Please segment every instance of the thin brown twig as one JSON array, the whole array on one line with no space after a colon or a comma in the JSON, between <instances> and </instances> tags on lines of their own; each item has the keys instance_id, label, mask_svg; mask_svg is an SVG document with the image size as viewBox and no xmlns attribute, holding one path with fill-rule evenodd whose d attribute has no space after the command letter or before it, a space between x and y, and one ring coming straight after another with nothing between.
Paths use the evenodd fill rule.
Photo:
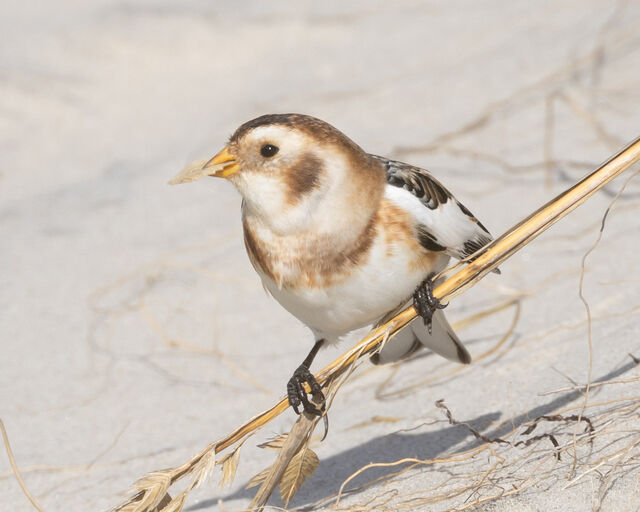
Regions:
<instances>
[{"instance_id":1,"label":"thin brown twig","mask_svg":"<svg viewBox=\"0 0 640 512\"><path fill-rule=\"evenodd\" d=\"M628 379L611 380L605 381L592 383L590 386L591 389L598 387L616 384L626 384L640 381L640 377L637 377ZM586 387L586 385L577 385L557 389L550 391L539 393L538 392L538 396L546 396L554 394L570 392L571 391L583 391Z\"/></svg>"},{"instance_id":2,"label":"thin brown twig","mask_svg":"<svg viewBox=\"0 0 640 512\"><path fill-rule=\"evenodd\" d=\"M406 458L391 462L385 463L371 463L364 466L351 475L342 483L337 495L335 506L339 504L344 492L344 487L352 480L365 471L372 468L389 467L393 467L404 464L411 463L412 467L418 465L432 465L438 463L466 460L473 457L478 453L485 450L486 448L484 445L465 452L461 452L458 456L437 458L433 459L428 459Z\"/></svg>"}]
</instances>

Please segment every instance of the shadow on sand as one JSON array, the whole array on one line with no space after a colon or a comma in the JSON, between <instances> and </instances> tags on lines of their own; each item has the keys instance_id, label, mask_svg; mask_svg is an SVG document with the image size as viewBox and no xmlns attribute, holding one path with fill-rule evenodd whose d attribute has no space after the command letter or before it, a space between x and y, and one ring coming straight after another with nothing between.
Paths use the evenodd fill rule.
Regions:
<instances>
[{"instance_id":1,"label":"shadow on sand","mask_svg":"<svg viewBox=\"0 0 640 512\"><path fill-rule=\"evenodd\" d=\"M420 433L393 433L371 439L359 445L322 460L317 470L289 504L291 509L315 502L338 491L341 484L351 475L362 467L372 462L391 462L405 458L432 459L447 453L449 449L469 439L469 445L458 448L456 451L469 449L479 444L465 426L450 426L434 432ZM526 422L550 413L582 397L582 392L577 390L562 394L547 403L533 408L492 431L484 432L487 428L501 418L501 412L493 412L465 422L489 438L501 437ZM193 511L215 506L221 500L251 499L257 488L246 490L243 485L242 489L226 496L216 496L186 509ZM391 468L372 468L350 482L349 488L354 488L373 479L397 471L398 467ZM638 366L632 361L592 382L599 382L613 379ZM278 507L284 506L276 492L270 499L271 504Z\"/></svg>"}]
</instances>

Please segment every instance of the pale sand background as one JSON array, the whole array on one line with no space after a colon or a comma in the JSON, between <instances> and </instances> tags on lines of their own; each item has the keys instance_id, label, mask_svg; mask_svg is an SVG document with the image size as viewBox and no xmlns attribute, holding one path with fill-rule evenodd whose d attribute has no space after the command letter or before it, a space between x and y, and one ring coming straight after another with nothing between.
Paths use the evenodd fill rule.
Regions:
<instances>
[{"instance_id":1,"label":"pale sand background","mask_svg":"<svg viewBox=\"0 0 640 512\"><path fill-rule=\"evenodd\" d=\"M368 150L428 167L497 235L578 178L640 132L640 3L595 1L341 2L71 1L35 2L3 1L0 10L0 412L28 486L47 511L98 511L114 506L135 479L152 470L177 465L281 396L287 379L311 346L306 329L266 296L244 253L239 218L240 198L228 183L213 180L171 188L165 183L188 161L213 155L238 124L263 113L296 111L316 115L340 128ZM582 404L579 393L539 394L586 381L588 365L586 314L577 294L581 255L593 244L605 207L622 184L619 180L502 267L502 277L492 276L451 305L449 315L456 321L524 294L515 330L494 354L452 375L457 366L425 354L398 368L364 366L334 402L328 439L316 448L322 463L291 504L302 507L334 493L347 476L371 461L443 457L477 444L466 428L449 425L434 401L443 397L455 416L490 436L501 435L526 420ZM634 180L611 213L603 240L588 261L585 292L593 313L593 379L632 379L640 374L628 353L640 357L639 179ZM534 463L518 463L522 483L543 480L521 493L478 507L482 510L592 510L639 510L638 414L597 426L613 433L582 450L575 477L599 464L603 456L629 445L615 461L605 460L566 491L572 460L568 453L556 463L548 438L537 443ZM447 501L420 506L406 498L437 496L432 488L448 477L483 472L498 461L489 452L463 463L421 468L347 497L339 506L385 509L447 510L513 488L516 470L507 469L525 450L497 447L508 462L474 494L470 489ZM247 504L252 494L240 489L274 457L254 445L289 426L295 416L289 412L245 445L235 485L220 491L217 477L193 494L185 510L236 510ZM475 358L498 343L514 319L514 306L468 327L461 333ZM5 454L0 455L0 511L32 510L12 477ZM592 403L640 395L639 383L594 388ZM576 426L546 424L533 433L555 432L561 445L569 443ZM334 358L347 344L320 354L316 368ZM350 429L376 415L395 419ZM384 472L371 471L352 483L354 487ZM458 488L471 477L448 481Z\"/></svg>"}]
</instances>

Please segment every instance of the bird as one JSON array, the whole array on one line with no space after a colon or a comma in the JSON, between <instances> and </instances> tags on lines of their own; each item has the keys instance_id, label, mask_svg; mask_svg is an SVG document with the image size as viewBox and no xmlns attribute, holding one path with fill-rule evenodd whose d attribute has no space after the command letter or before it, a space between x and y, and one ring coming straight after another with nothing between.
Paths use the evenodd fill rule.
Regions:
<instances>
[{"instance_id":1,"label":"bird","mask_svg":"<svg viewBox=\"0 0 640 512\"><path fill-rule=\"evenodd\" d=\"M309 115L289 113L263 115L241 125L230 137L225 147L212 158L191 163L172 180L171 184L191 182L206 176L221 177L231 182L242 197L241 212L245 247L250 261L268 293L312 331L314 346L286 384L289 405L299 414L301 405L306 413L322 415L324 411L324 395L310 368L319 348L335 343L356 329L380 324L407 304L413 303L419 315L370 358L374 364L390 363L407 357L423 346L452 361L469 365L471 356L447 321L440 302L432 294L436 276L455 258L467 262L492 239L486 227L427 170L398 161L368 153L331 124Z\"/></svg>"}]
</instances>

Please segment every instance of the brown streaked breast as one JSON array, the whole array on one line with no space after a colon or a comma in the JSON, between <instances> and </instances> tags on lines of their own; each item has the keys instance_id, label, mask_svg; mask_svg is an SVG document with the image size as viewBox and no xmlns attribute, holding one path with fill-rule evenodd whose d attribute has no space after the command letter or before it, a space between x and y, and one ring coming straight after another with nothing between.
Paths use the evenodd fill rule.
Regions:
<instances>
[{"instance_id":1,"label":"brown streaked breast","mask_svg":"<svg viewBox=\"0 0 640 512\"><path fill-rule=\"evenodd\" d=\"M367 262L369 253L377 235L377 216L373 216L358 236L345 247L341 248L337 247L335 237L328 236L304 235L274 237L268 242L259 238L257 230L253 229L250 223L243 219L244 237L246 250L254 268L270 278L280 286L292 289L328 287L345 280L354 268Z\"/></svg>"},{"instance_id":2,"label":"brown streaked breast","mask_svg":"<svg viewBox=\"0 0 640 512\"><path fill-rule=\"evenodd\" d=\"M298 271L296 276L292 275L287 281L285 285L293 289L302 288L321 288L338 284L347 279L352 271L360 265L366 264L372 247L377 236L376 216L372 216L370 220L358 236L346 247L341 249L337 248L335 238L331 237L322 237L308 238L292 263Z\"/></svg>"},{"instance_id":3,"label":"brown streaked breast","mask_svg":"<svg viewBox=\"0 0 640 512\"><path fill-rule=\"evenodd\" d=\"M247 253L250 260L255 269L262 272L270 278L275 280L275 277L269 256L265 246L257 238L246 219L243 219L244 242Z\"/></svg>"},{"instance_id":4,"label":"brown streaked breast","mask_svg":"<svg viewBox=\"0 0 640 512\"><path fill-rule=\"evenodd\" d=\"M377 243L384 244L387 257L392 258L401 253L407 253L411 255L409 260L410 270L429 273L442 253L428 250L421 245L416 233L415 221L407 212L383 197L377 212L370 219L362 231L346 246L341 248L336 245L335 237L328 236L306 235L271 237L268 243L257 236L257 232L247 221L243 220L245 246L253 266L280 286L290 289L321 288L339 284L347 279L352 271L359 266L367 264L373 245Z\"/></svg>"}]
</instances>

